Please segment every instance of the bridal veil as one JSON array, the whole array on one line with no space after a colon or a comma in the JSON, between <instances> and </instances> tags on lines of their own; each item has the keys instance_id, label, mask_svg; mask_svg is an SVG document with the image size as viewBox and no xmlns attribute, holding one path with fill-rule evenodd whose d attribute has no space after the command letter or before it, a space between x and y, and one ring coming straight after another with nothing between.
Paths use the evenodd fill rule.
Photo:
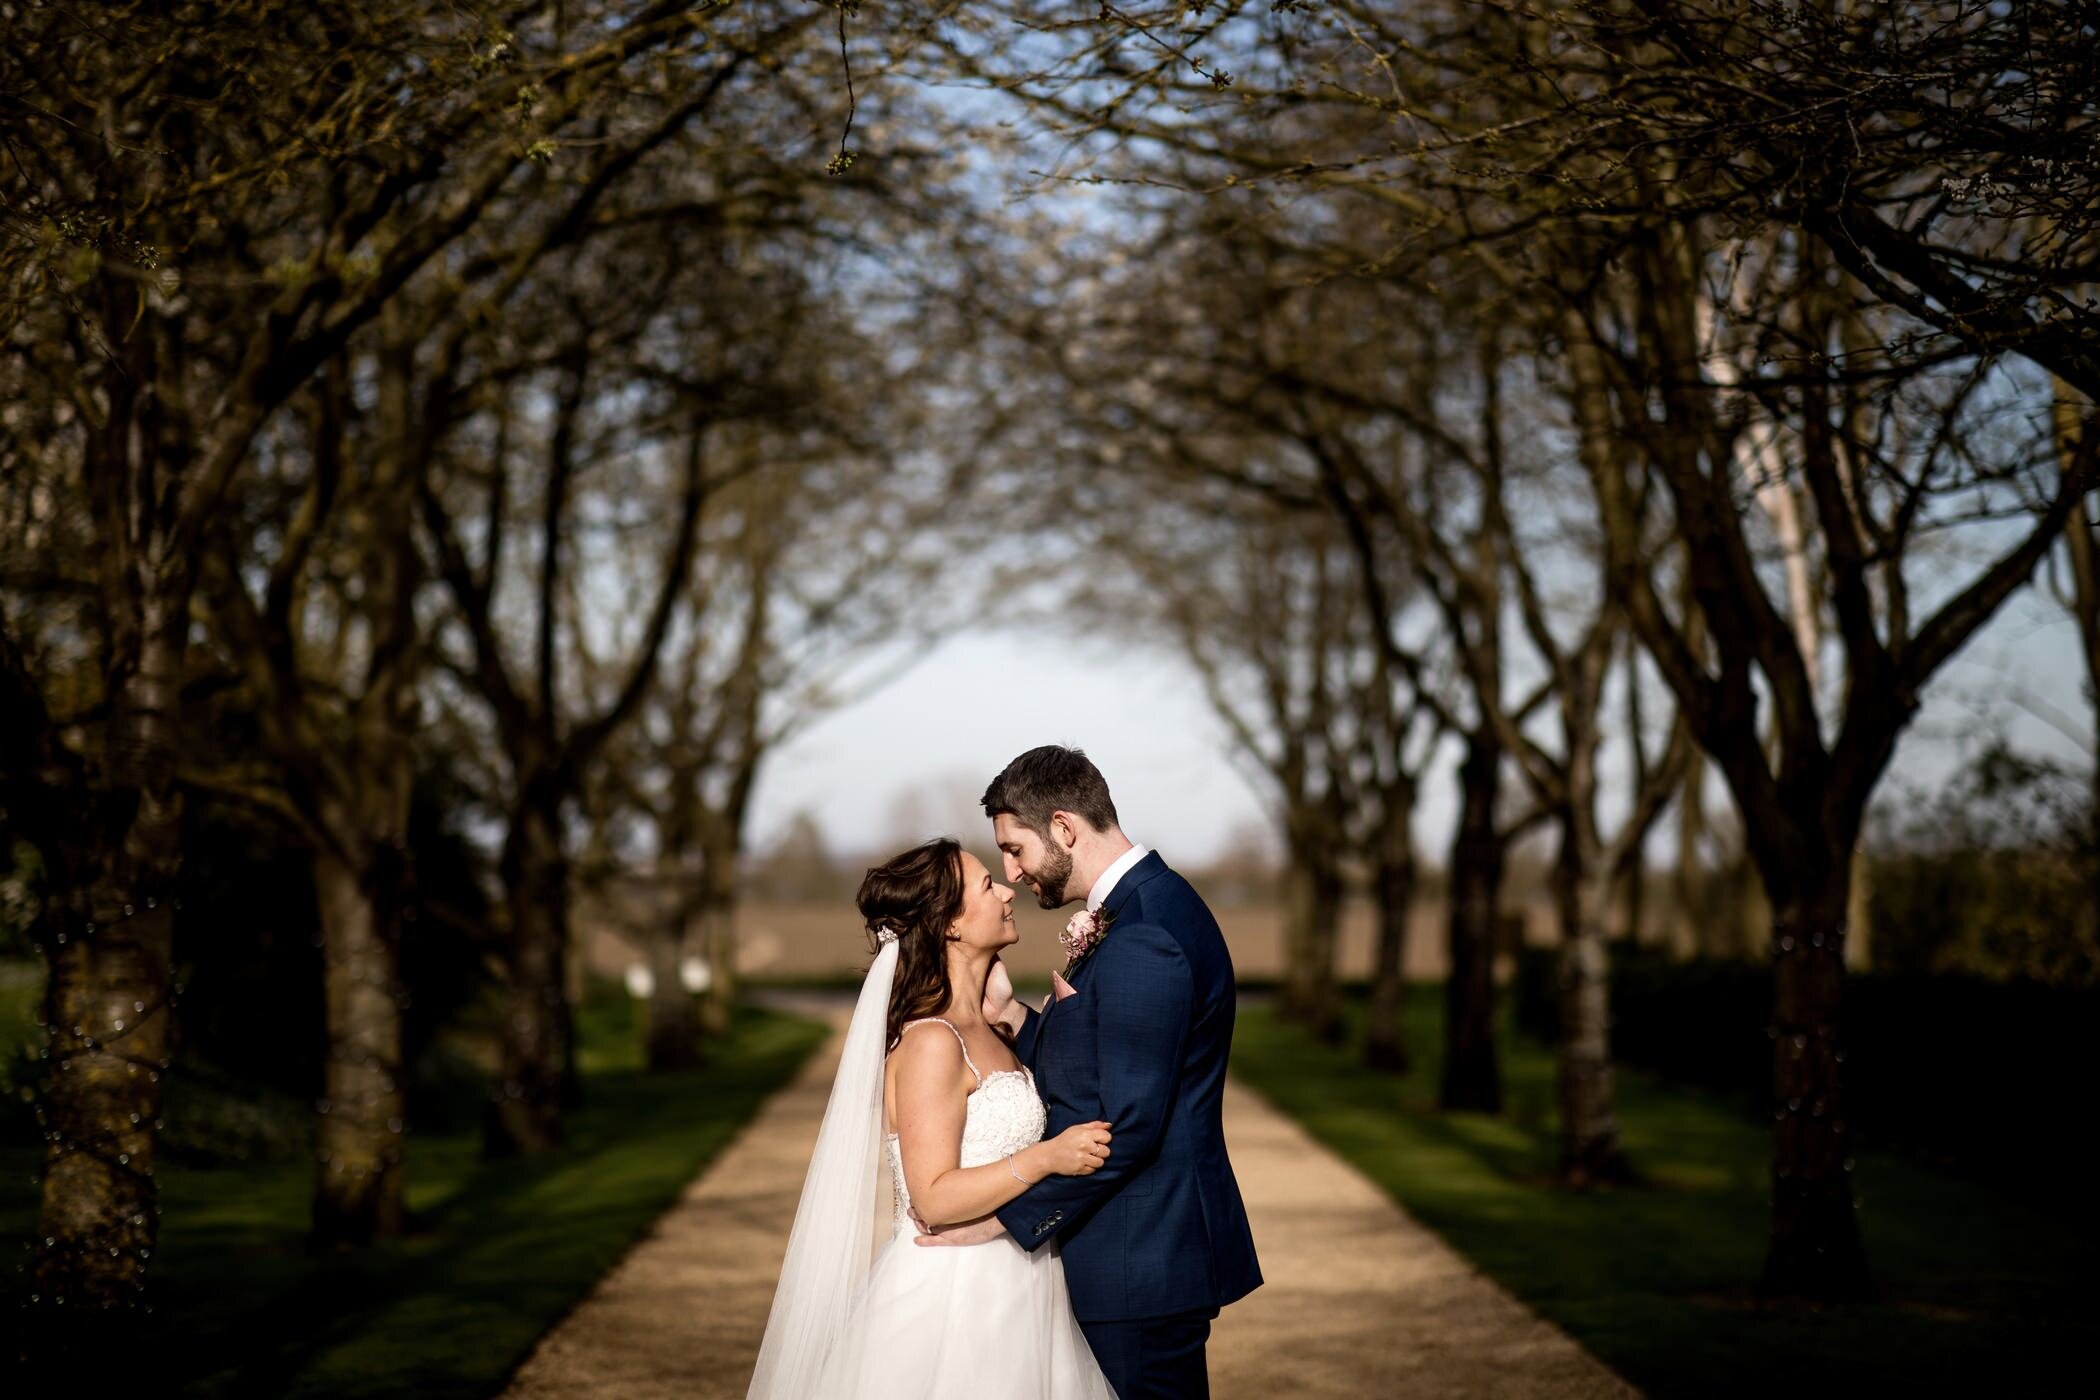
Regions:
<instances>
[{"instance_id":1,"label":"bridal veil","mask_svg":"<svg viewBox=\"0 0 2100 1400\"><path fill-rule=\"evenodd\" d=\"M874 1246L875 1203L883 1142L883 1088L888 1006L898 960L897 932L886 927L876 930L880 945L860 991L800 1199L748 1396L750 1400L803 1400L812 1393L829 1349L848 1316L854 1296L868 1276Z\"/></svg>"}]
</instances>

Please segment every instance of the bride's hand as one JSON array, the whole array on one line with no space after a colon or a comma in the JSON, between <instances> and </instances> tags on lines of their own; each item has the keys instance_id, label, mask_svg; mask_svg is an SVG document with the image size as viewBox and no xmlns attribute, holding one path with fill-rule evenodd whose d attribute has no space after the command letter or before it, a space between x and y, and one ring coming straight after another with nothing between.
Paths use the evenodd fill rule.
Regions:
<instances>
[{"instance_id":1,"label":"bride's hand","mask_svg":"<svg viewBox=\"0 0 2100 1400\"><path fill-rule=\"evenodd\" d=\"M914 1239L915 1245L922 1247L950 1247L979 1245L1004 1236L1008 1232L995 1214L978 1221L943 1227L938 1230L929 1230L914 1216L914 1224L920 1228Z\"/></svg>"},{"instance_id":2,"label":"bride's hand","mask_svg":"<svg viewBox=\"0 0 2100 1400\"><path fill-rule=\"evenodd\" d=\"M1015 1006L1015 994L1008 972L1001 959L995 956L987 977L982 1009L987 1022L1006 1023Z\"/></svg>"},{"instance_id":3,"label":"bride's hand","mask_svg":"<svg viewBox=\"0 0 2100 1400\"><path fill-rule=\"evenodd\" d=\"M1057 1175L1080 1176L1093 1174L1110 1157L1111 1124L1097 1121L1073 1126L1052 1139L1036 1144L1032 1151L1038 1158L1041 1169Z\"/></svg>"}]
</instances>

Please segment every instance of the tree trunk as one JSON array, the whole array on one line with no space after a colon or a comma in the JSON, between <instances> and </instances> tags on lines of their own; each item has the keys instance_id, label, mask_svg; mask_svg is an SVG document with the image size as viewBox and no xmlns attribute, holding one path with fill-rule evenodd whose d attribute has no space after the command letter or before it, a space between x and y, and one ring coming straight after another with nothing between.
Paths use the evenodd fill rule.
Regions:
<instances>
[{"instance_id":1,"label":"tree trunk","mask_svg":"<svg viewBox=\"0 0 2100 1400\"><path fill-rule=\"evenodd\" d=\"M1642 928L1648 918L1648 864L1642 852L1634 852L1634 857L1612 883L1623 887L1618 894L1624 920L1616 928L1628 947L1647 947Z\"/></svg>"},{"instance_id":2,"label":"tree trunk","mask_svg":"<svg viewBox=\"0 0 2100 1400\"><path fill-rule=\"evenodd\" d=\"M566 982L567 941L567 873L559 832L559 799L545 780L527 780L511 823L502 859L510 937L506 1012L501 1035L501 1065L485 1128L485 1151L492 1157L544 1151L561 1144L564 1079L568 1071L571 1028Z\"/></svg>"},{"instance_id":3,"label":"tree trunk","mask_svg":"<svg viewBox=\"0 0 2100 1400\"><path fill-rule=\"evenodd\" d=\"M700 940L709 969L710 979L708 992L702 1000L701 1021L703 1032L710 1037L727 1036L732 1028L735 1007L742 990L736 967L737 946L735 902L711 897L702 905Z\"/></svg>"},{"instance_id":4,"label":"tree trunk","mask_svg":"<svg viewBox=\"0 0 2100 1400\"><path fill-rule=\"evenodd\" d=\"M1718 913L1714 923L1715 955L1726 958L1753 961L1768 954L1771 943L1770 929L1773 921L1773 907L1755 862L1748 854L1738 856L1725 873L1728 920L1726 924Z\"/></svg>"},{"instance_id":5,"label":"tree trunk","mask_svg":"<svg viewBox=\"0 0 2100 1400\"><path fill-rule=\"evenodd\" d=\"M728 1035L732 1029L735 1009L742 992L737 965L737 911L741 896L740 869L744 815L756 769L755 760L732 782L732 794L723 807L704 809L695 825L699 833L701 882L701 942L709 968L710 986L702 1004L702 1028L711 1039Z\"/></svg>"},{"instance_id":6,"label":"tree trunk","mask_svg":"<svg viewBox=\"0 0 2100 1400\"><path fill-rule=\"evenodd\" d=\"M1377 930L1376 958L1371 986L1364 1057L1370 1067L1398 1074L1411 1068L1404 1032L1405 959L1416 880L1416 868L1411 828L1412 804L1389 801L1374 869Z\"/></svg>"},{"instance_id":7,"label":"tree trunk","mask_svg":"<svg viewBox=\"0 0 2100 1400\"><path fill-rule=\"evenodd\" d=\"M2092 522L2094 498L2088 497L2081 510L2066 523L2064 543L2070 574L2070 590L2061 599L2077 626L2085 672L2085 687L2092 730L2088 825L2085 854L2093 896L2085 916L2088 929L2100 929L2100 536ZM2058 379L2056 383L2053 422L2061 471L2074 471L2080 451L2092 451L2091 430L2084 425L2079 397Z\"/></svg>"},{"instance_id":8,"label":"tree trunk","mask_svg":"<svg viewBox=\"0 0 2100 1400\"><path fill-rule=\"evenodd\" d=\"M2088 704L2089 748L2088 809L2080 852L2090 896L2077 921L2087 942L2100 937L2100 540L2092 521L2095 502L2090 496L2066 524L2064 541L2071 575L2069 596L2060 596L2078 628L2085 673L2085 693ZM2074 395L2058 380L2055 419L2058 448L2063 469L2071 470L2084 436Z\"/></svg>"},{"instance_id":9,"label":"tree trunk","mask_svg":"<svg viewBox=\"0 0 2100 1400\"><path fill-rule=\"evenodd\" d=\"M173 886L180 869L182 802L174 781L175 721L187 634L187 587L142 567L146 587L135 617L139 629L135 668L110 676L110 717L104 748L112 782L99 803L110 824L90 837L98 846L59 868L86 873L85 888L52 888L42 917L49 968L44 1013L52 1068L42 1112L46 1149L32 1276L32 1305L46 1317L114 1322L147 1304L146 1266L157 1244L158 1192L154 1174L164 1072L172 1047ZM41 1341L55 1352L65 1350L76 1323Z\"/></svg>"},{"instance_id":10,"label":"tree trunk","mask_svg":"<svg viewBox=\"0 0 2100 1400\"><path fill-rule=\"evenodd\" d=\"M172 943L171 909L164 897L139 894L154 884L118 876L97 883L80 909L52 907L45 916L56 923L45 1004L52 1068L41 1124L47 1136L31 1301L80 1317L138 1309L146 1301L146 1266L156 1243L159 1211L154 1152L161 1110L161 1072L169 1062L168 1005ZM159 845L158 821L134 821L129 836Z\"/></svg>"},{"instance_id":11,"label":"tree trunk","mask_svg":"<svg viewBox=\"0 0 2100 1400\"><path fill-rule=\"evenodd\" d=\"M563 857L559 921L561 994L555 1004L559 1027L558 1038L561 1049L560 1108L564 1115L580 1110L584 1101L580 1038L577 1028L577 1008L581 1005L587 990L587 966L579 934L568 917L569 865Z\"/></svg>"},{"instance_id":12,"label":"tree trunk","mask_svg":"<svg viewBox=\"0 0 2100 1400\"><path fill-rule=\"evenodd\" d=\"M1501 747L1483 732L1468 736L1466 754L1459 771L1462 801L1450 859L1449 974L1446 986L1445 1049L1439 1096L1441 1108L1498 1113L1501 1107L1500 1076L1494 1037L1496 916L1506 842L1496 827L1496 801L1502 757Z\"/></svg>"},{"instance_id":13,"label":"tree trunk","mask_svg":"<svg viewBox=\"0 0 2100 1400\"><path fill-rule=\"evenodd\" d=\"M1647 941L1644 935L1648 892L1646 883L1647 865L1645 854L1646 836L1642 840L1643 849L1635 852L1625 867L1620 878L1623 882L1624 938L1629 945L1637 948L1645 946Z\"/></svg>"},{"instance_id":14,"label":"tree trunk","mask_svg":"<svg viewBox=\"0 0 2100 1400\"><path fill-rule=\"evenodd\" d=\"M1337 1044L1346 1034L1339 1008L1337 976L1338 935L1345 889L1340 871L1332 859L1323 859L1317 867L1311 889L1313 901L1308 952L1305 1012L1305 1025L1320 1039Z\"/></svg>"},{"instance_id":15,"label":"tree trunk","mask_svg":"<svg viewBox=\"0 0 2100 1400\"><path fill-rule=\"evenodd\" d=\"M1762 1284L1768 1292L1830 1298L1865 1297L1872 1292L1850 1193L1839 1090L1839 1015L1852 875L1860 862L1855 834L1834 847L1824 888L1789 899L1765 879L1772 912L1771 954L1775 965L1775 1091L1774 1226ZM1791 482L1768 431L1770 497L1784 504L1772 516L1787 561L1788 603L1795 641L1811 694L1822 692L1820 596L1808 577L1803 525ZM1775 706L1773 749L1782 751ZM1772 769L1785 772L1776 756Z\"/></svg>"},{"instance_id":16,"label":"tree trunk","mask_svg":"<svg viewBox=\"0 0 2100 1400\"><path fill-rule=\"evenodd\" d=\"M1675 910L1672 951L1676 958L1687 959L1711 953L1714 939L1708 924L1707 880L1700 864L1699 848L1707 828L1703 797L1706 769L1705 756L1695 753L1688 762L1678 802L1678 841L1677 866L1674 876Z\"/></svg>"},{"instance_id":17,"label":"tree trunk","mask_svg":"<svg viewBox=\"0 0 2100 1400\"><path fill-rule=\"evenodd\" d=\"M1862 841L1853 851L1851 880L1847 906L1845 954L1847 967L1854 971L1868 971L1872 964L1872 899L1873 875L1866 847Z\"/></svg>"},{"instance_id":18,"label":"tree trunk","mask_svg":"<svg viewBox=\"0 0 2100 1400\"><path fill-rule=\"evenodd\" d=\"M1283 950L1284 954L1283 979L1278 1000L1278 1013L1285 1020L1302 1020L1308 999L1306 967L1311 958L1311 925L1315 900L1312 891L1312 876L1306 861L1294 850L1287 856L1282 875Z\"/></svg>"},{"instance_id":19,"label":"tree trunk","mask_svg":"<svg viewBox=\"0 0 2100 1400\"><path fill-rule=\"evenodd\" d=\"M404 1145L407 1113L401 963L404 919L412 884L408 834L415 782L413 738L419 717L415 601L419 572L410 520L406 347L394 347L380 370L380 429L389 454L366 514L371 528L358 542L374 657L364 669L366 686L350 710L351 749L342 764L312 764L312 754L336 729L328 723L290 727L280 759L290 771L312 770L308 781L296 784L316 826L333 835L316 849L315 876L323 944L328 1047L318 1133L312 1240L317 1247L364 1244L400 1235L406 1226ZM342 366L335 366L325 382L328 394L344 394ZM278 682L290 694L306 694L295 672Z\"/></svg>"},{"instance_id":20,"label":"tree trunk","mask_svg":"<svg viewBox=\"0 0 2100 1400\"><path fill-rule=\"evenodd\" d=\"M2085 865L2085 876L2089 890L2088 905L2079 917L2079 925L2088 941L2100 941L2100 689L2096 689L2093 722L2095 728L2093 765L2089 780L2089 810L2087 814L2087 829L2081 852Z\"/></svg>"},{"instance_id":21,"label":"tree trunk","mask_svg":"<svg viewBox=\"0 0 2100 1400\"><path fill-rule=\"evenodd\" d=\"M1767 1294L1838 1300L1869 1298L1873 1293L1850 1188L1850 1135L1844 1120L1841 1084L1840 1008L1844 975L1844 923L1851 863L1840 854L1818 887L1774 897L1771 954L1776 978L1773 1022L1775 1147L1773 1170L1773 1229L1761 1286Z\"/></svg>"},{"instance_id":22,"label":"tree trunk","mask_svg":"<svg viewBox=\"0 0 2100 1400\"><path fill-rule=\"evenodd\" d=\"M1286 1019L1296 1021L1323 1039L1337 1039L1341 1032L1335 989L1335 959L1342 887L1331 849L1318 841L1300 842L1286 873L1286 969L1279 1010Z\"/></svg>"},{"instance_id":23,"label":"tree trunk","mask_svg":"<svg viewBox=\"0 0 2100 1400\"><path fill-rule=\"evenodd\" d=\"M326 846L315 853L314 870L323 939L327 1048L317 1134L317 1170L310 1241L317 1247L360 1245L401 1234L405 1215L402 1147L406 1112L397 913L402 857L390 847L359 871Z\"/></svg>"},{"instance_id":24,"label":"tree trunk","mask_svg":"<svg viewBox=\"0 0 2100 1400\"><path fill-rule=\"evenodd\" d=\"M91 762L62 761L53 742L38 778L70 790L45 791L61 831L35 834L58 847L39 921L48 968L43 1014L51 1070L41 1110L45 1149L25 1336L39 1358L52 1357L70 1386L131 1344L133 1319L151 1304L145 1273L157 1245L160 1210L155 1172L164 1073L176 1041L173 900L182 865L183 796L176 781L196 564L179 513L192 448L175 335L165 317L140 318L137 286L107 271L99 280L113 372L101 380L106 410L88 431L82 466L99 576L98 654L105 716ZM34 729L48 724L36 686L10 657L11 686L30 694Z\"/></svg>"},{"instance_id":25,"label":"tree trunk","mask_svg":"<svg viewBox=\"0 0 2100 1400\"><path fill-rule=\"evenodd\" d=\"M682 965L687 954L689 929L694 920L690 901L682 897L668 927L652 931L648 953L652 982L647 1007L647 1065L651 1073L674 1072L694 1068L701 1060L701 1021L695 997L683 984Z\"/></svg>"},{"instance_id":26,"label":"tree trunk","mask_svg":"<svg viewBox=\"0 0 2100 1400\"><path fill-rule=\"evenodd\" d=\"M1610 1045L1608 917L1608 883L1594 852L1565 820L1554 882L1562 943L1559 961L1560 1032L1557 1053L1557 1085L1561 1124L1560 1176L1565 1184L1579 1187L1631 1179L1630 1168L1623 1155L1615 1110Z\"/></svg>"}]
</instances>

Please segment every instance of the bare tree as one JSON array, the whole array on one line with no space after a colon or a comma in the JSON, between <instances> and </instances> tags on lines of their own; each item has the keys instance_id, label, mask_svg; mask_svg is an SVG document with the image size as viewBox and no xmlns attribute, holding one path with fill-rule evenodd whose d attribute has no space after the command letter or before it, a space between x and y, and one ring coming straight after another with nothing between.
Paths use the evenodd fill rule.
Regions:
<instances>
[{"instance_id":1,"label":"bare tree","mask_svg":"<svg viewBox=\"0 0 2100 1400\"><path fill-rule=\"evenodd\" d=\"M1790 433L1800 475L1814 491L1818 553L1829 574L1847 680L1833 735L1826 732L1796 635L1759 570L1727 470L1726 431L1686 357L1698 354L1687 310L1698 294L1667 253L1651 245L1639 367L1600 353L1592 329L1571 330L1569 359L1585 440L1634 443L1667 491L1672 527L1684 544L1699 613L1729 622L1709 629L1714 661L1703 660L1652 574L1649 512L1640 507L1623 449L1590 457L1619 593L1700 742L1727 779L1773 910L1775 1084L1782 1114L1776 1163L1779 1227L1769 1273L1775 1287L1846 1291L1864 1287L1864 1263L1851 1218L1839 1077L1838 1005L1852 864L1864 807L1925 682L2028 576L2068 511L2060 496L1981 571L1915 622L1910 609L1918 542L1977 513L1995 514L2023 492L2017 458L2006 468L1976 459L1960 437L1929 429L1908 445L1901 430L1863 440L1842 435L1843 405L1862 390L1827 370L1804 376ZM1972 428L1957 388L1955 399L1885 397L1892 413L1913 407L1960 432ZM1632 404L1661 381L1670 416L1661 427L1639 424ZM1757 674L1774 704L1776 756L1759 734ZM1806 332L1830 365L1838 362L1831 322L1825 317ZM1860 463L1853 493L1835 459L1842 452Z\"/></svg>"},{"instance_id":2,"label":"bare tree","mask_svg":"<svg viewBox=\"0 0 2100 1400\"><path fill-rule=\"evenodd\" d=\"M1444 738L1444 708L1422 689L1419 658L1404 667L1395 665L1392 646L1373 643L1351 689L1350 710L1358 739L1353 748L1352 779L1357 828L1356 844L1367 866L1378 922L1367 1012L1364 1057L1369 1066L1399 1074L1412 1068L1403 1025L1407 954L1420 869L1413 825L1425 772Z\"/></svg>"},{"instance_id":3,"label":"bare tree","mask_svg":"<svg viewBox=\"0 0 2100 1400\"><path fill-rule=\"evenodd\" d=\"M567 812L582 774L641 705L686 588L703 501L748 466L710 469L708 440L741 389L734 379L693 380L694 393L673 392L652 416L661 426L634 442L607 409L620 374L604 360L614 323L602 304L555 344L551 415L542 425L524 424L522 396L508 384L495 392L487 417L480 559L473 559L446 491L426 486L421 494L423 522L466 641L453 669L492 716L503 766L505 829L500 867L506 896L509 980L499 1079L491 1095L486 1138L491 1153L534 1151L559 1143L562 1108L573 1099L571 1022L567 993L569 867ZM580 696L562 672L564 613L587 602L577 584L599 560L573 560L582 510L613 509L622 498L653 502L647 513L667 521L644 610L619 667L598 659L591 669L612 679L596 694ZM503 637L514 624L498 608L507 585L523 594L527 659L518 662ZM513 483L521 478L519 438L535 449L539 494L512 505ZM530 561L509 567L507 547L521 533L530 540ZM589 645L604 645L587 627L573 634Z\"/></svg>"},{"instance_id":4,"label":"bare tree","mask_svg":"<svg viewBox=\"0 0 2100 1400\"><path fill-rule=\"evenodd\" d=\"M1391 898L1382 901L1375 1060L1397 1060L1400 959L1412 890L1411 815L1422 768L1443 735L1458 735L1470 756L1459 767L1463 806L1450 851L1450 954L1442 1092L1446 1106L1494 1110L1501 1101L1493 1022L1503 860L1510 842L1541 814L1500 812L1506 753L1502 732L1468 696L1483 675L1499 675L1505 594L1491 530L1432 510L1462 541L1453 548L1478 566L1438 607L1415 525L1385 513L1375 525L1335 459L1393 379L1421 374L1447 346L1429 347L1416 318L1342 274L1330 251L1293 240L1278 213L1253 197L1148 211L1162 232L1143 252L1091 277L1063 315L1021 319L1017 332L1037 349L1126 471L1169 500L1225 501L1204 508L1236 518L1296 513L1310 548L1291 536L1209 544L1208 568L1254 570L1248 577L1216 580L1171 549L1155 595L1195 595L1198 615L1222 596L1288 612L1257 620L1186 616L1178 630L1230 658L1252 638L1302 637L1250 663L1279 680L1236 724L1242 745L1301 815L1289 820L1302 928L1318 929L1341 884L1319 874L1320 850L1359 849ZM1293 566L1314 593L1293 604L1282 579L1256 576L1340 546L1342 564ZM1428 508L1437 486L1392 495L1390 472L1383 507ZM1112 552L1159 553L1155 540L1115 536ZM1144 503L1109 497L1103 512L1142 520ZM1349 658L1333 680L1310 666L1309 655ZM1149 536L1207 539L1178 523ZM1303 964L1312 976L1323 940L1312 934ZM1173 283L1151 275L1161 261L1178 268ZM1454 614L1468 631L1463 649L1450 626ZM1277 558L1233 564L1240 551ZM1461 478L1457 462L1437 482Z\"/></svg>"},{"instance_id":5,"label":"bare tree","mask_svg":"<svg viewBox=\"0 0 2100 1400\"><path fill-rule=\"evenodd\" d=\"M1367 655L1346 552L1316 518L1261 518L1243 504L1233 512L1233 538L1224 548L1211 550L1209 568L1185 557L1152 570L1143 587L1161 602L1180 648L1199 672L1212 705L1242 756L1257 766L1273 796L1284 841L1285 974L1278 1010L1324 1038L1338 1038L1342 1030L1336 988L1337 941L1352 834L1350 673ZM1187 545L1203 538L1186 527L1166 532Z\"/></svg>"},{"instance_id":6,"label":"bare tree","mask_svg":"<svg viewBox=\"0 0 2100 1400\"><path fill-rule=\"evenodd\" d=\"M87 15L71 7L34 7L13 18L0 83L25 121L12 126L1 182L0 279L6 287L9 343L68 407L58 446L71 462L54 484L83 503L96 573L94 698L54 708L14 639L17 714L42 728L20 742L47 762L9 769L9 785L72 784L33 800L77 815L48 825L38 930L48 957L54 1063L35 1297L72 1315L115 1317L138 1303L155 1234L154 1136L170 1006L171 894L180 865L179 700L190 666L191 597L219 515L271 420L417 273L444 260L505 191L528 179L608 94L717 92L771 41L765 24L695 26L683 4L573 6L519 35L483 6L190 7L132 4ZM463 257L448 272L469 281L503 271ZM816 22L806 11L773 25L788 33Z\"/></svg>"},{"instance_id":7,"label":"bare tree","mask_svg":"<svg viewBox=\"0 0 2100 1400\"><path fill-rule=\"evenodd\" d=\"M400 947L414 888L407 841L424 641L415 608L422 572L412 530L414 492L438 440L452 385L441 380L417 413L401 312L389 307L372 365L376 389L370 424L355 423L348 355L327 366L305 397L311 406L298 436L274 444L273 461L303 461L306 480L285 482L289 515L267 523L222 516L203 584L224 666L241 680L261 744L243 763L207 771L185 763L184 782L258 803L286 817L312 848L322 936L327 1043L319 1105L313 1236L318 1244L360 1243L400 1233L405 1221L402 1146L407 1114L403 1054ZM282 542L268 569L243 570L239 564L244 536ZM274 497L260 471L250 499Z\"/></svg>"},{"instance_id":8,"label":"bare tree","mask_svg":"<svg viewBox=\"0 0 2100 1400\"><path fill-rule=\"evenodd\" d=\"M1838 1015L1858 817L1929 677L2026 581L2091 483L2083 450L2043 468L2033 422L2052 373L2080 395L2078 440L2090 436L2096 372L2090 284L2094 230L2089 5L1796 6L1642 2L1619 5L1342 6L1334 23L1225 3L1178 27L1121 12L1007 78L1067 133L1113 133L1100 148L1142 157L1137 178L1197 191L1264 189L1309 210L1356 201L1386 214L1358 267L1440 282L1457 265L1567 316L1538 334L1562 354L1581 441L1615 448L1588 454L1615 590L1700 746L1727 782L1774 918L1774 1234L1764 1284L1775 1292L1850 1297L1871 1287L1848 1190ZM1804 656L1780 579L1769 576L1739 449L1746 426L1777 422L1783 468L1798 490L1829 656ZM1931 545L1949 530L2000 523L1986 566L1957 576ZM1317 139L1276 142L1271 118L1334 112ZM1682 549L1692 604L1680 610L1656 563ZM1714 341L1730 363L1762 368L1715 382ZM1808 677L1819 660L1844 677L1820 695ZM1745 275L1762 279L1748 303L1731 295Z\"/></svg>"},{"instance_id":9,"label":"bare tree","mask_svg":"<svg viewBox=\"0 0 2100 1400\"><path fill-rule=\"evenodd\" d=\"M2085 665L2087 696L2094 728L2087 745L2094 758L2090 787L2094 850L2100 850L2100 529L2089 498L2066 522L2061 556L2065 568L2053 587L2057 598L2075 622ZM2100 431L2094 431L2078 397L2059 381L2054 414L2054 430L2061 472L2100 478L2088 460L2100 451ZM2100 898L2094 902L2094 915L2100 918Z\"/></svg>"},{"instance_id":10,"label":"bare tree","mask_svg":"<svg viewBox=\"0 0 2100 1400\"><path fill-rule=\"evenodd\" d=\"M803 417L803 427L748 430L724 450L763 464L712 499L703 519L700 557L654 693L593 774L595 820L617 829L603 840L609 884L644 859L654 870L649 913L629 920L650 960L649 1061L654 1070L694 1064L706 1035L725 1034L740 990L735 933L750 802L764 763L779 746L849 692L876 682L869 669L892 643L948 617L955 597L937 584L970 549L948 508L949 469L883 463L883 444L911 439L925 385L860 381ZM680 977L684 961L697 954L709 970L699 1014Z\"/></svg>"}]
</instances>

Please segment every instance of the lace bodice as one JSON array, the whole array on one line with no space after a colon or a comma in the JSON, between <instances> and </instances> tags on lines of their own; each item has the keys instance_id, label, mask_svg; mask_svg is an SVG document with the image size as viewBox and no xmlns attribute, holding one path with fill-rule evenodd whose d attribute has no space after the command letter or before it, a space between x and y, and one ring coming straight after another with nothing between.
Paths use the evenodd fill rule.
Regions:
<instances>
[{"instance_id":1,"label":"lace bodice","mask_svg":"<svg viewBox=\"0 0 2100 1400\"><path fill-rule=\"evenodd\" d=\"M979 1072L963 1044L964 1061L979 1083L967 1098L965 1122L958 1165L967 1168L993 1163L1042 1139L1047 1123L1047 1112L1028 1069L994 1071L989 1075ZM911 1204L903 1168L899 1138L894 1132L885 1136L886 1154L893 1190L893 1231L899 1235L914 1231L909 1216ZM962 1034L943 1019L927 1018L947 1027L961 1044ZM906 1029L926 1022L910 1022Z\"/></svg>"}]
</instances>

